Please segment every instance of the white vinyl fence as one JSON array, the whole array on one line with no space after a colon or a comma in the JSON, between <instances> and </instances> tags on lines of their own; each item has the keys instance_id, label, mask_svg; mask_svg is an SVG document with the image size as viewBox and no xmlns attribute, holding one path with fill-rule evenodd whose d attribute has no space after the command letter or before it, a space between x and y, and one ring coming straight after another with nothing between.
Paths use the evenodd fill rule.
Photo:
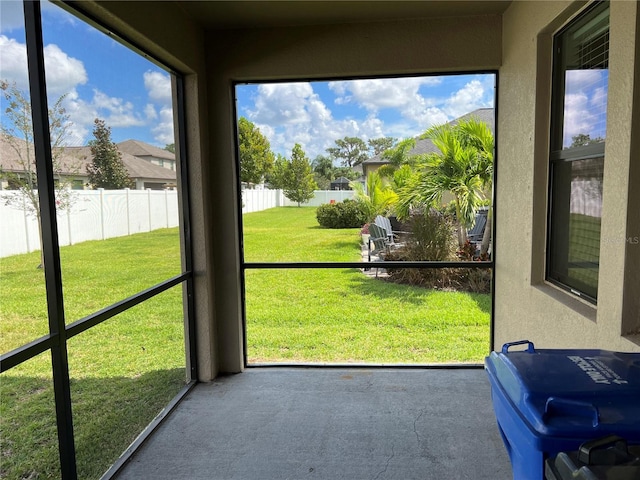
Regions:
<instances>
[{"instance_id":1,"label":"white vinyl fence","mask_svg":"<svg viewBox=\"0 0 640 480\"><path fill-rule=\"evenodd\" d=\"M178 226L178 198L176 190L130 190L82 190L74 191L70 208L58 211L57 219L60 247L90 240L100 240ZM37 222L35 216L27 214L25 210L6 205L6 197L19 194L14 191L0 191L0 258L40 250ZM287 199L281 190L256 189L242 191L243 206L242 213L253 212L283 206L296 206L298 204ZM353 191L315 191L315 197L303 206L318 206L324 203L339 202L353 197Z\"/></svg>"},{"instance_id":2,"label":"white vinyl fence","mask_svg":"<svg viewBox=\"0 0 640 480\"><path fill-rule=\"evenodd\" d=\"M178 205L177 190L128 190L81 190L73 192L70 208L57 211L58 236L60 246L70 245L90 240L98 240L178 226ZM40 250L37 221L34 215L27 214L24 210L5 205L6 196L19 194L14 191L0 191L0 258L12 255Z\"/></svg>"},{"instance_id":3,"label":"white vinyl fence","mask_svg":"<svg viewBox=\"0 0 640 480\"><path fill-rule=\"evenodd\" d=\"M242 191L242 198L243 204L242 213L246 213L264 210L270 208L285 206L297 206L297 202L294 202L286 198L282 190L256 189L246 189ZM315 190L314 197L308 202L301 205L304 206L311 206L316 207L326 203L337 202L341 202L346 199L352 199L354 195L354 191L350 190Z\"/></svg>"}]
</instances>

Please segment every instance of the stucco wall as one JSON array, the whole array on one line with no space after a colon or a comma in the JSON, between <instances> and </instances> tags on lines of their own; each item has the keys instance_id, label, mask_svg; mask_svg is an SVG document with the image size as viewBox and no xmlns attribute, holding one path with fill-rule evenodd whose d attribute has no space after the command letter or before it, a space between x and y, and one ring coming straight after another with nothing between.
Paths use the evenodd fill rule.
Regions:
<instances>
[{"instance_id":1,"label":"stucco wall","mask_svg":"<svg viewBox=\"0 0 640 480\"><path fill-rule=\"evenodd\" d=\"M217 159L216 176L209 179L215 187L216 204L229 206L219 216L220 229L215 238L216 283L220 286L215 297L219 314L226 319L217 326L221 344L220 367L222 371L238 371L242 364L242 333L240 291L236 287L240 272L237 250L237 204L230 203L236 196L235 144L233 82L246 81L301 79L497 69L501 59L501 20L497 15L473 18L411 20L399 22L227 31L209 31L207 37L209 92L209 113L217 141L210 144L213 158Z\"/></svg>"},{"instance_id":2,"label":"stucco wall","mask_svg":"<svg viewBox=\"0 0 640 480\"><path fill-rule=\"evenodd\" d=\"M610 67L603 200L602 237L597 308L544 282L550 106L551 42L552 34L584 6L584 2L514 2L503 16L503 63L499 79L498 156L496 266L495 347L507 341L529 339L542 348L597 348L640 351L636 340L622 336L624 270L625 263L640 246L624 242L632 232L627 224L630 158L637 158L637 147L632 151L631 135L635 112L636 126L638 106L633 104L634 73L637 3L617 1L611 4ZM626 308L626 315L634 315Z\"/></svg>"}]
</instances>

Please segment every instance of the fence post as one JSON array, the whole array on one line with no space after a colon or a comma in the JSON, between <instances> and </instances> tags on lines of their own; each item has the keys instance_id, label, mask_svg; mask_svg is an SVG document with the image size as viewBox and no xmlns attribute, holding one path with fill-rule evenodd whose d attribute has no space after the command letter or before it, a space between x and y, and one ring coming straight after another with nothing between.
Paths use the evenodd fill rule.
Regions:
<instances>
[{"instance_id":1,"label":"fence post","mask_svg":"<svg viewBox=\"0 0 640 480\"><path fill-rule=\"evenodd\" d=\"M68 235L68 239L69 245L73 245L72 231L71 220L71 212L72 206L70 201L67 206L67 219Z\"/></svg>"},{"instance_id":2,"label":"fence post","mask_svg":"<svg viewBox=\"0 0 640 480\"><path fill-rule=\"evenodd\" d=\"M31 253L31 248L30 244L31 244L29 237L28 220L28 215L26 205L26 200L24 196L22 197L23 203L23 210L25 233L25 237L27 245L27 253ZM38 227L39 229L39 224Z\"/></svg>"},{"instance_id":3,"label":"fence post","mask_svg":"<svg viewBox=\"0 0 640 480\"><path fill-rule=\"evenodd\" d=\"M148 216L148 231L150 232L152 228L152 222L151 197L151 189L145 189L147 190L147 194Z\"/></svg>"},{"instance_id":4,"label":"fence post","mask_svg":"<svg viewBox=\"0 0 640 480\"><path fill-rule=\"evenodd\" d=\"M125 188L126 213L127 231L127 236L131 235L130 216L130 206L129 193L130 189L129 188Z\"/></svg>"},{"instance_id":5,"label":"fence post","mask_svg":"<svg viewBox=\"0 0 640 480\"><path fill-rule=\"evenodd\" d=\"M165 189L164 191L165 205L165 212L166 228L169 228L169 215L168 196L168 190Z\"/></svg>"},{"instance_id":6,"label":"fence post","mask_svg":"<svg viewBox=\"0 0 640 480\"><path fill-rule=\"evenodd\" d=\"M100 215L101 235L101 239L105 241L105 229L104 220L105 216L104 211L104 190L103 188L99 188L100 202Z\"/></svg>"}]
</instances>

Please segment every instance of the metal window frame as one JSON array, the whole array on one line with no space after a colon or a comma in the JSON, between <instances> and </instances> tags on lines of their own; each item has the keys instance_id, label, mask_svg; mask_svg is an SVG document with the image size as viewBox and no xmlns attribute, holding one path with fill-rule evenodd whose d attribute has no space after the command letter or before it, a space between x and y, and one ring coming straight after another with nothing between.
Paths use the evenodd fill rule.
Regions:
<instances>
[{"instance_id":1,"label":"metal window frame","mask_svg":"<svg viewBox=\"0 0 640 480\"><path fill-rule=\"evenodd\" d=\"M65 321L64 304L54 184L55 179L51 152L40 0L23 0L29 83L38 191L40 204L43 245L44 270L49 328L49 334L17 348L0 356L0 374L49 350L51 354L52 371L61 475L63 480L76 480L77 474L67 343L69 339L179 284L184 284L183 307L186 318L186 340L185 357L188 362L188 382L172 401L150 424L102 478L110 478L121 469L127 460L195 384L197 373L191 237L191 222L188 180L183 78L174 72L170 72L175 81L174 101L177 106L176 116L177 132L177 160L180 166L181 226L182 243L181 248L184 261L182 273L68 325ZM60 4L71 12L93 26L105 30L79 10ZM127 41L121 41L126 46L165 69L166 67L134 47Z\"/></svg>"},{"instance_id":2,"label":"metal window frame","mask_svg":"<svg viewBox=\"0 0 640 480\"><path fill-rule=\"evenodd\" d=\"M553 230L552 225L554 205L554 196L553 192L555 183L554 172L556 165L563 162L570 162L605 156L605 142L584 146L563 149L564 109L564 96L566 89L562 55L561 50L562 36L568 33L571 27L599 9L605 4L609 4L608 0L594 1L553 35L553 55L552 60L553 70L551 76L552 81L550 135L549 168L547 190L547 215L546 224L547 230L546 241L545 280L565 291L597 306L597 293L595 298L582 290L576 285L570 285L551 275L552 258L554 249L552 240Z\"/></svg>"}]
</instances>

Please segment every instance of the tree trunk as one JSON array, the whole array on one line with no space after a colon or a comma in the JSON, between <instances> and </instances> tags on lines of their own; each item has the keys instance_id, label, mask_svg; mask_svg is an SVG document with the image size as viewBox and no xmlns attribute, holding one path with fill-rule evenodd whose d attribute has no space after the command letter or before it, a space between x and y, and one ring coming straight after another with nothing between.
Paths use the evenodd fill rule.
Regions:
<instances>
[{"instance_id":1,"label":"tree trunk","mask_svg":"<svg viewBox=\"0 0 640 480\"><path fill-rule=\"evenodd\" d=\"M460 249L464 246L467 240L467 228L463 225L461 212L460 201L456 194L455 198L456 210L456 219L459 226L458 229L458 242Z\"/></svg>"}]
</instances>

